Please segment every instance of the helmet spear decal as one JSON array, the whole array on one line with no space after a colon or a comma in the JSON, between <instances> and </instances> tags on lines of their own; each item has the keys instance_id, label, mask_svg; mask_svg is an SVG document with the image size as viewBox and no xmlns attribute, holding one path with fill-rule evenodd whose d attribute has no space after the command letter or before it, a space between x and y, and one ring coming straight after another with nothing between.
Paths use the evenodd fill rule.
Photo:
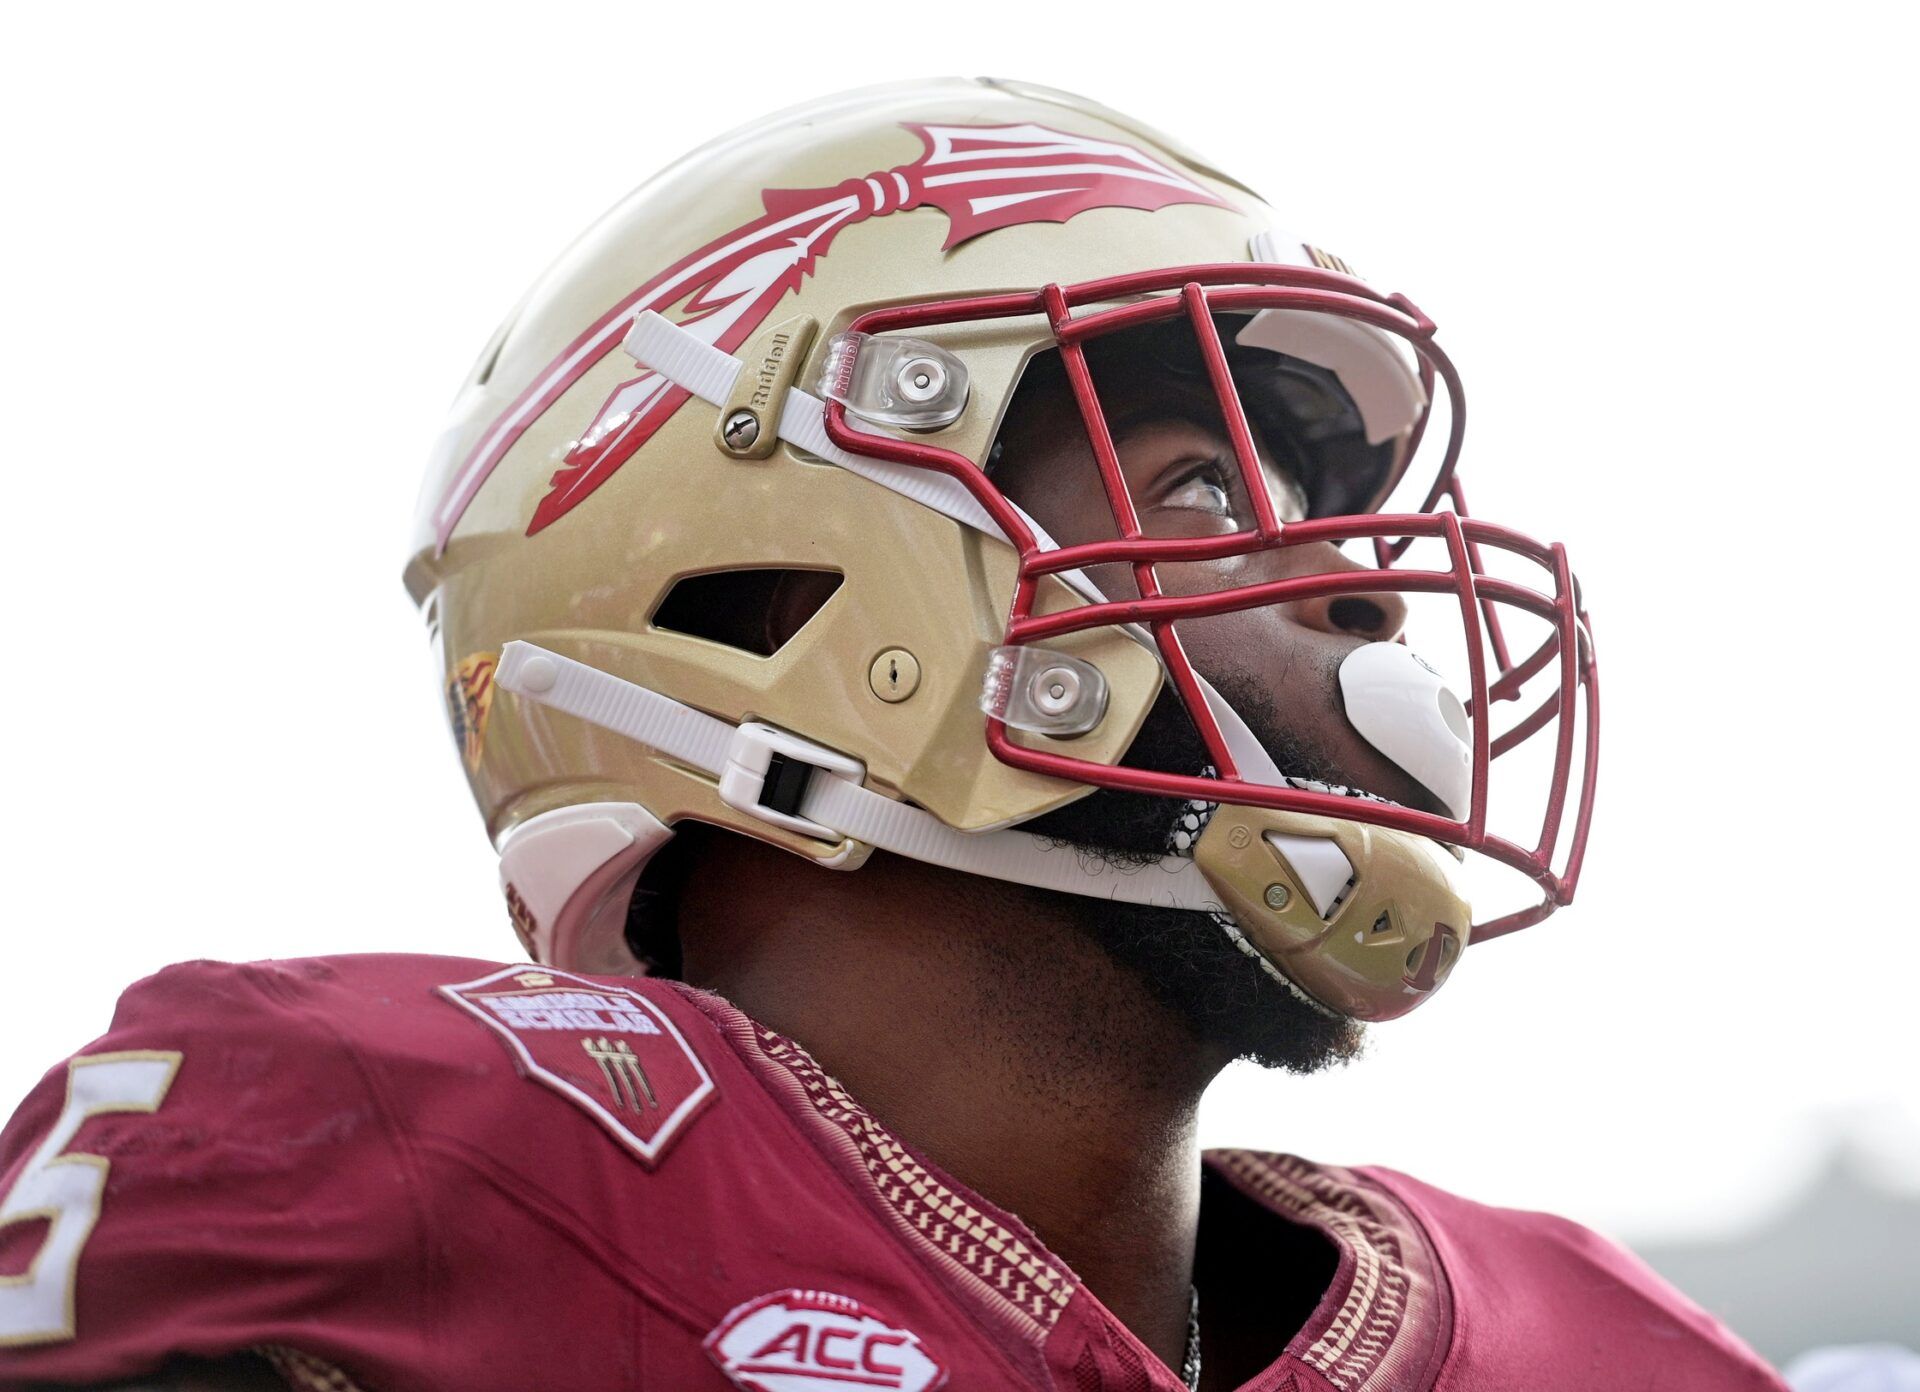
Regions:
<instances>
[{"instance_id":1,"label":"helmet spear decal","mask_svg":"<svg viewBox=\"0 0 1920 1392\"><path fill-rule=\"evenodd\" d=\"M492 470L533 422L621 342L635 313L654 309L723 351L732 352L748 339L780 299L796 288L841 229L869 219L924 207L938 208L950 218L945 250L998 228L1030 222L1063 222L1092 207L1124 207L1150 211L1175 203L1226 204L1198 183L1128 144L1065 133L1035 124L979 127L911 124L924 146L920 157L908 164L848 180L830 189L763 190L763 216L697 249L618 302L561 352L479 438L434 511L439 550ZM688 393L648 370L619 385L566 452L526 530L531 536L577 506L648 440L687 398Z\"/></svg>"}]
</instances>

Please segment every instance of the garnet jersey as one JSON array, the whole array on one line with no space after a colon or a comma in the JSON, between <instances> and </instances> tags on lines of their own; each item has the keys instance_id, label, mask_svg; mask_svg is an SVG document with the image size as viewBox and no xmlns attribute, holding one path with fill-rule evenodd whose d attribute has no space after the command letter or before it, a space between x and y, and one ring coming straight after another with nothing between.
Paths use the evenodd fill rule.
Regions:
<instances>
[{"instance_id":1,"label":"garnet jersey","mask_svg":"<svg viewBox=\"0 0 1920 1392\"><path fill-rule=\"evenodd\" d=\"M294 1388L380 1392L679 1392L978 1389L1171 1392L1180 1385L1016 1218L972 1194L891 1135L798 1047L715 998L679 985L442 958L372 956L170 968L127 992L108 1036L45 1078L0 1139L0 1388L109 1381L151 1370L171 1355L266 1350ZM1233 1280L1259 1291L1302 1252L1323 1254L1326 1287L1315 1308L1273 1332L1277 1362L1249 1387L1268 1392L1665 1388L1779 1389L1782 1385L1725 1331L1618 1248L1563 1220L1471 1204L1387 1170L1337 1168L1231 1150L1209 1154L1208 1202L1241 1206L1272 1234L1270 1263L1248 1258Z\"/></svg>"}]
</instances>

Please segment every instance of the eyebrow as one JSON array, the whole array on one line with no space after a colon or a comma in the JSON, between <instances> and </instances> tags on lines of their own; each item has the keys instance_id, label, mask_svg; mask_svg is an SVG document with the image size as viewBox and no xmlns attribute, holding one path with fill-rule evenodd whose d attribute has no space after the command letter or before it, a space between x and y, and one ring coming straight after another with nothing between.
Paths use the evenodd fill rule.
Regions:
<instances>
[{"instance_id":1,"label":"eyebrow","mask_svg":"<svg viewBox=\"0 0 1920 1392\"><path fill-rule=\"evenodd\" d=\"M1124 408L1110 417L1110 431L1116 441L1146 424L1162 421L1182 422L1206 431L1223 440L1229 440L1225 422L1214 404L1209 411L1208 406L1196 401L1177 403L1155 401Z\"/></svg>"}]
</instances>

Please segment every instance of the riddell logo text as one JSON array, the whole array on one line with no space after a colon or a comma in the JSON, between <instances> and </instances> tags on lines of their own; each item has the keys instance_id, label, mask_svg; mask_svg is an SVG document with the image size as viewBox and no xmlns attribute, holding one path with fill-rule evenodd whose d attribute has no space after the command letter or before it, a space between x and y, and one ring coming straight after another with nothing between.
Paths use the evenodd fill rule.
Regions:
<instances>
[{"instance_id":1,"label":"riddell logo text","mask_svg":"<svg viewBox=\"0 0 1920 1392\"><path fill-rule=\"evenodd\" d=\"M791 342L792 335L788 333L775 333L768 349L757 368L757 382L748 404L757 409L766 409L771 403L773 386L778 376L780 365L784 359Z\"/></svg>"},{"instance_id":2,"label":"riddell logo text","mask_svg":"<svg viewBox=\"0 0 1920 1392\"><path fill-rule=\"evenodd\" d=\"M767 1294L736 1309L706 1338L705 1347L730 1380L748 1392L799 1392L803 1389L858 1386L897 1392L929 1392L945 1383L946 1373L910 1331L896 1327L857 1300L827 1292L789 1290Z\"/></svg>"}]
</instances>

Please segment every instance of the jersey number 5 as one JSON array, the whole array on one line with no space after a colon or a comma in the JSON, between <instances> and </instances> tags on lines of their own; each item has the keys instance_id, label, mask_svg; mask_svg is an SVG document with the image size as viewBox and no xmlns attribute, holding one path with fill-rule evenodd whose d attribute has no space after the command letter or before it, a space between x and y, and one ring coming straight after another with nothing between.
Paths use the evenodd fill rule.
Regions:
<instances>
[{"instance_id":1,"label":"jersey number 5","mask_svg":"<svg viewBox=\"0 0 1920 1392\"><path fill-rule=\"evenodd\" d=\"M104 1156L65 1152L85 1121L107 1113L153 1113L162 1105L182 1060L178 1052L138 1051L76 1057L69 1062L66 1102L55 1124L0 1204L0 1228L38 1218L49 1222L45 1239L24 1275L0 1277L0 1347L60 1341L75 1337L75 1291L79 1258L98 1217L109 1168Z\"/></svg>"}]
</instances>

